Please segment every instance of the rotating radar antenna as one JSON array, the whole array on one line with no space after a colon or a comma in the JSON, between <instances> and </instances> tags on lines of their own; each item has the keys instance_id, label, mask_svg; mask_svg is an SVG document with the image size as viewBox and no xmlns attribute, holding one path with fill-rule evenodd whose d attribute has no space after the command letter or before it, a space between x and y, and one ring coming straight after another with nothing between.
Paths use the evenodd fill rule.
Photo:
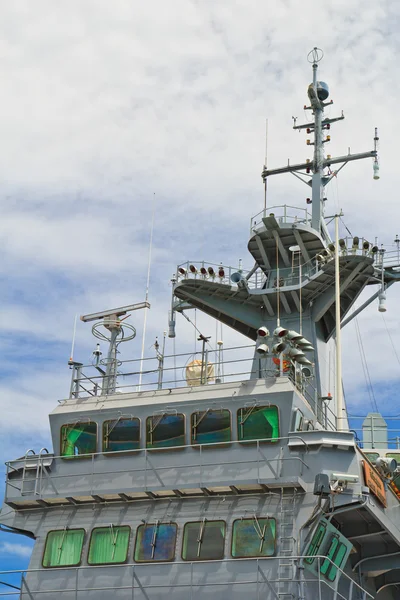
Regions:
<instances>
[{"instance_id":1,"label":"rotating radar antenna","mask_svg":"<svg viewBox=\"0 0 400 600\"><path fill-rule=\"evenodd\" d=\"M103 380L102 391L102 395L107 395L115 392L117 384L117 370L121 363L117 357L119 344L133 340L136 335L136 328L125 320L130 316L127 312L143 308L150 308L148 301L131 305L87 315L81 316L81 320L85 322L98 321L92 325L92 333L98 339L109 344L107 355L104 359L100 360L100 351L95 352L97 359L96 367L102 374ZM99 365L105 366L105 371L101 369Z\"/></svg>"}]
</instances>

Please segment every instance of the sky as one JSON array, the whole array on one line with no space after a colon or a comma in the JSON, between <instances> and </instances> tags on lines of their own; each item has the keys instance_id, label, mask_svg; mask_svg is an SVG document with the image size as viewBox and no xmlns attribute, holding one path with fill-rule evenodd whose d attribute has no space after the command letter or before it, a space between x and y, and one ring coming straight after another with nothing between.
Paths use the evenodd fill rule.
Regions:
<instances>
[{"instance_id":1,"label":"sky","mask_svg":"<svg viewBox=\"0 0 400 600\"><path fill-rule=\"evenodd\" d=\"M179 262L205 260L219 264L253 266L247 247L250 218L263 207L263 190L260 175L265 157L265 121L268 117L268 166L276 167L310 158L304 135L293 131L291 116L303 121L311 70L306 55L315 45L325 50L319 76L329 84L334 105L326 111L331 118L344 112L346 119L332 127L329 153L336 155L373 149L374 128L379 126L381 179L374 183L369 159L346 167L328 189L327 213L343 209L345 222L352 234L382 243L391 251L400 223L400 207L397 196L397 134L400 130L399 101L399 4L391 0L367 4L359 0L311 1L301 6L294 0L176 0L172 3L132 0L35 0L2 0L0 30L1 107L0 114L0 253L0 370L0 461L4 461L49 444L48 413L68 394L70 373L67 367L75 315L142 301L145 295L151 222L154 212L154 223L146 354L153 354L152 343L167 327L171 277ZM384 320L375 302L357 319L377 405L384 415L400 413L396 390L400 379L398 309L400 291L390 288ZM374 406L362 366L354 322L344 329L343 371L346 396L351 414L362 414ZM267 206L286 204L305 206L306 189L289 175L270 179ZM0 565L25 568L28 560L27 542L14 536L0 537ZM88 363L95 345L89 325L78 321L74 358ZM176 349L194 349L194 333L189 324L178 316ZM124 352L124 358L140 356L143 314L135 313L130 320L138 329L137 339ZM197 314L199 328L215 338L215 324ZM224 345L248 342L224 327Z\"/></svg>"}]
</instances>

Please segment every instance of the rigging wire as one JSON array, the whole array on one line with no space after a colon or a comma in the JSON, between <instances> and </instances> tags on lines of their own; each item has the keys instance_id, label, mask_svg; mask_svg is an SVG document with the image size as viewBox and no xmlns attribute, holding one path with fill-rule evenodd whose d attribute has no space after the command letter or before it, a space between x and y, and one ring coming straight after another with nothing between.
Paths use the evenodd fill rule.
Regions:
<instances>
[{"instance_id":1,"label":"rigging wire","mask_svg":"<svg viewBox=\"0 0 400 600\"><path fill-rule=\"evenodd\" d=\"M385 319L383 313L380 313L384 322L385 328L392 346L394 354L395 354L398 363L400 366L400 360L396 350L396 348L391 335L390 331L388 327Z\"/></svg>"},{"instance_id":2,"label":"rigging wire","mask_svg":"<svg viewBox=\"0 0 400 600\"><path fill-rule=\"evenodd\" d=\"M371 403L376 412L379 412L369 371L361 335L358 319L358 317L355 317L354 320L356 332L357 340L359 348L363 370Z\"/></svg>"}]
</instances>

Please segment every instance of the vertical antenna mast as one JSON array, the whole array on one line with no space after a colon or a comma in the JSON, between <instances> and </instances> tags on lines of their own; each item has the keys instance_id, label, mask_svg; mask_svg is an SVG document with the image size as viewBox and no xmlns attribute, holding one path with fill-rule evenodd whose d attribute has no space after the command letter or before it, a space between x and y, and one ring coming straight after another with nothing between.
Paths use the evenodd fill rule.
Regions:
<instances>
[{"instance_id":1,"label":"vertical antenna mast","mask_svg":"<svg viewBox=\"0 0 400 600\"><path fill-rule=\"evenodd\" d=\"M150 277L151 263L152 251L153 235L155 215L155 192L153 195L153 208L151 226L150 235L149 250L148 265L146 286L145 297L145 302L148 303ZM140 362L138 391L141 391L142 377L143 365L145 346L146 329L147 321L147 310L145 307L144 314L143 330L142 339L141 358Z\"/></svg>"},{"instance_id":2,"label":"vertical antenna mast","mask_svg":"<svg viewBox=\"0 0 400 600\"><path fill-rule=\"evenodd\" d=\"M323 55L323 51L315 47L308 55L309 62L312 62L313 76L313 80L308 89L308 94L310 101L311 107L308 107L313 111L314 117L314 153L312 183L312 227L318 231L320 230L320 225L322 210L322 197L323 185L322 180L324 165L324 155L322 133L322 125L324 110L324 101L328 96L328 89L325 83L317 81L318 62L322 61Z\"/></svg>"},{"instance_id":3,"label":"vertical antenna mast","mask_svg":"<svg viewBox=\"0 0 400 600\"><path fill-rule=\"evenodd\" d=\"M268 119L266 119L266 127L265 148L265 158L264 167L265 171L267 169L268 151ZM266 216L267 193L267 178L265 178L264 181L264 216Z\"/></svg>"}]
</instances>

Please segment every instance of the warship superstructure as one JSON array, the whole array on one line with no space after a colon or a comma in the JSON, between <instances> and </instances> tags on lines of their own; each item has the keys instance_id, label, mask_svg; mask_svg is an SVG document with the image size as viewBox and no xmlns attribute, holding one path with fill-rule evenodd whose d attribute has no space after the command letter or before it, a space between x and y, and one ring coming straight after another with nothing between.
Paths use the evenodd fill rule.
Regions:
<instances>
[{"instance_id":1,"label":"warship superstructure","mask_svg":"<svg viewBox=\"0 0 400 600\"><path fill-rule=\"evenodd\" d=\"M340 330L376 298L383 311L386 291L398 279L399 257L361 237L339 238L339 215L333 215L336 236L332 240L325 215L325 188L350 161L370 158L375 179L379 178L376 131L370 152L333 157L324 152L331 125L345 117L327 118L323 109L330 104L328 85L317 78L321 51L314 49L309 56L314 78L308 89L310 121L303 125L294 120L294 129L306 131L314 156L303 163L261 171L265 189L272 175L292 173L309 187L306 207L267 206L251 220L248 248L255 265L250 271L204 262L179 264L174 278L168 336L174 337L177 316L196 308L250 339L248 347L210 349L209 339L201 334L202 350L197 356L166 356L163 344L156 344L156 357L145 361L120 361L118 347L135 337L135 328L126 319L132 311L149 308L148 301L81 317L92 324L93 334L109 347L105 356L97 346L92 365L69 360L72 376L69 397L59 402L49 417L53 449L28 450L25 456L7 462L4 505L0 513L1 530L31 537L35 542L28 570L0 573L0 597L36 600L109 600L159 600L167 595L176 599L261 600L394 600L400 598L400 478L396 460L400 455L388 440L387 423L377 412L365 416L362 439L350 429L342 392L340 357ZM374 284L369 299L356 309L354 305L362 292Z\"/></svg>"}]
</instances>

